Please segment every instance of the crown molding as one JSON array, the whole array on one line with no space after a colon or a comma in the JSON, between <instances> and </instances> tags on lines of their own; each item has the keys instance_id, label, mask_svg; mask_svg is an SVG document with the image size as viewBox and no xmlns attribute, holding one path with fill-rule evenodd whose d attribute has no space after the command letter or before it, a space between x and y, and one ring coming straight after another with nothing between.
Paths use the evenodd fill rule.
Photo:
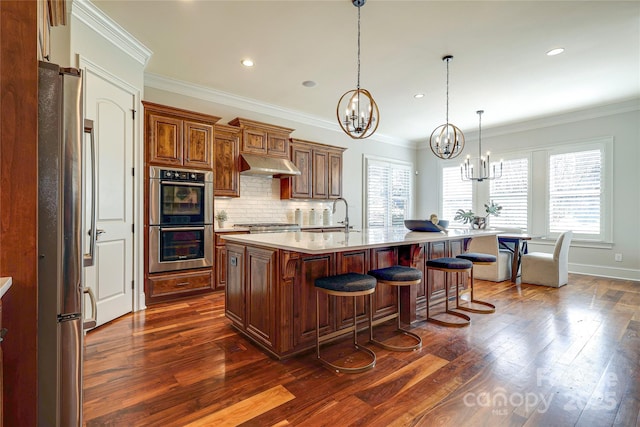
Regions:
<instances>
[{"instance_id":1,"label":"crown molding","mask_svg":"<svg viewBox=\"0 0 640 427\"><path fill-rule=\"evenodd\" d=\"M619 102L606 104L596 105L586 108L567 112L544 116L520 122L486 128L482 129L483 137L489 138L494 137L562 125L604 117L636 111L640 111L640 97ZM464 133L468 141L477 139L477 130ZM419 145L419 150L425 150L429 148L428 142Z\"/></svg>"},{"instance_id":2,"label":"crown molding","mask_svg":"<svg viewBox=\"0 0 640 427\"><path fill-rule=\"evenodd\" d=\"M141 43L114 21L105 14L88 0L71 0L71 14L79 20L91 28L107 40L145 67L153 52Z\"/></svg>"},{"instance_id":3,"label":"crown molding","mask_svg":"<svg viewBox=\"0 0 640 427\"><path fill-rule=\"evenodd\" d=\"M215 103L235 108L251 111L332 131L343 133L337 123L321 118L260 101L207 87L151 73L145 72L144 81L145 86ZM388 144L412 148L416 148L415 144L410 141L377 133L368 139Z\"/></svg>"}]
</instances>

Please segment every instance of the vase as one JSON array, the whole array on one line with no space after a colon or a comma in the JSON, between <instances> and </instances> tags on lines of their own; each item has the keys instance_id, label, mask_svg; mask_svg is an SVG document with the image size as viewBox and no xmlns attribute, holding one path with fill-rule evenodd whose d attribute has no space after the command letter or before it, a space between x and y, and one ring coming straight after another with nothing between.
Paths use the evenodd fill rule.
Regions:
<instances>
[{"instance_id":1,"label":"vase","mask_svg":"<svg viewBox=\"0 0 640 427\"><path fill-rule=\"evenodd\" d=\"M473 230L474 229L485 229L487 224L487 218L483 217L476 216L473 220L471 225Z\"/></svg>"},{"instance_id":2,"label":"vase","mask_svg":"<svg viewBox=\"0 0 640 427\"><path fill-rule=\"evenodd\" d=\"M221 220L219 220L217 221L218 225L218 228L222 229L223 228L224 228L225 221Z\"/></svg>"}]
</instances>

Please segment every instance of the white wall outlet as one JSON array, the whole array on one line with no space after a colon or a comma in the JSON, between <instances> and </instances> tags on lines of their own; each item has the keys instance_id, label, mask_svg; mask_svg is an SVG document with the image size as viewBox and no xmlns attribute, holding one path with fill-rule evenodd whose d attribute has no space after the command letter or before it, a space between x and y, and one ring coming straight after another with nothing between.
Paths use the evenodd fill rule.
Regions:
<instances>
[{"instance_id":1,"label":"white wall outlet","mask_svg":"<svg viewBox=\"0 0 640 427\"><path fill-rule=\"evenodd\" d=\"M615 261L617 262L621 262L623 261L623 257L622 253L616 253L614 256Z\"/></svg>"}]
</instances>

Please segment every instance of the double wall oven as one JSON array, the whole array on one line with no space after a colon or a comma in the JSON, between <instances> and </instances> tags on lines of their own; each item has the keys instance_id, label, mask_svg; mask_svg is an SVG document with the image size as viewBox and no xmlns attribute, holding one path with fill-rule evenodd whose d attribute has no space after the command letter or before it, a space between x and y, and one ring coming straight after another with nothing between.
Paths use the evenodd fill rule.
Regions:
<instances>
[{"instance_id":1,"label":"double wall oven","mask_svg":"<svg viewBox=\"0 0 640 427\"><path fill-rule=\"evenodd\" d=\"M202 171L151 166L149 172L149 273L208 267L213 266L213 173L209 171Z\"/></svg>"}]
</instances>

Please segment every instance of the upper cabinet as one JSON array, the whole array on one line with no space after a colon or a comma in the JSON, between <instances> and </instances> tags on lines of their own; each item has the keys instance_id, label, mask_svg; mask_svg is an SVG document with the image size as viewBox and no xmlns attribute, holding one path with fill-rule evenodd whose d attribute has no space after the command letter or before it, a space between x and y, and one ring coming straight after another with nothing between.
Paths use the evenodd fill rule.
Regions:
<instances>
[{"instance_id":1,"label":"upper cabinet","mask_svg":"<svg viewBox=\"0 0 640 427\"><path fill-rule=\"evenodd\" d=\"M291 161L301 170L301 175L281 179L281 199L334 199L342 196L342 159L344 148L291 138Z\"/></svg>"},{"instance_id":2,"label":"upper cabinet","mask_svg":"<svg viewBox=\"0 0 640 427\"><path fill-rule=\"evenodd\" d=\"M241 131L240 153L247 153L258 154L273 157L283 157L288 158L289 154L289 138L290 134L295 129L286 128L241 118L236 118L229 123L229 125L240 127Z\"/></svg>"},{"instance_id":3,"label":"upper cabinet","mask_svg":"<svg viewBox=\"0 0 640 427\"><path fill-rule=\"evenodd\" d=\"M213 170L213 150L214 124L221 118L204 114L143 101L145 112L145 138L147 154L147 159L149 164L176 166L182 166L190 168Z\"/></svg>"},{"instance_id":4,"label":"upper cabinet","mask_svg":"<svg viewBox=\"0 0 640 427\"><path fill-rule=\"evenodd\" d=\"M220 124L215 124L214 129L214 196L240 197L239 174L239 142L241 130L237 127Z\"/></svg>"}]
</instances>

